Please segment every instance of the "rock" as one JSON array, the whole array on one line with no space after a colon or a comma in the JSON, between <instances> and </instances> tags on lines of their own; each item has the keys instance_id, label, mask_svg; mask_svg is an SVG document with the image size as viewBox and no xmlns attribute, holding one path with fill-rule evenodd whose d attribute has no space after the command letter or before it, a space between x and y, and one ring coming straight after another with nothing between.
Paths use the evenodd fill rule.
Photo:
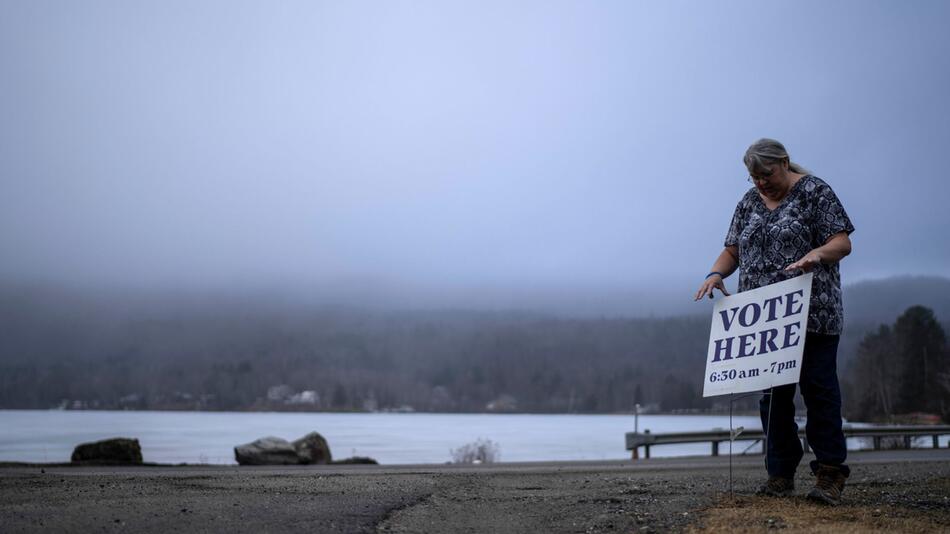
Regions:
<instances>
[{"instance_id":1,"label":"rock","mask_svg":"<svg viewBox=\"0 0 950 534\"><path fill-rule=\"evenodd\" d=\"M270 436L259 439L247 444L236 446L234 449L236 461L241 465L289 465L301 463L294 446L285 440L280 438Z\"/></svg>"},{"instance_id":2,"label":"rock","mask_svg":"<svg viewBox=\"0 0 950 534\"><path fill-rule=\"evenodd\" d=\"M276 437L267 437L259 439L251 443L235 447L235 457L240 465L279 465L302 464L331 464L332 458L329 446L325 438L317 432L312 432L291 443ZM352 462L353 463L376 463L370 459L360 459L364 461Z\"/></svg>"},{"instance_id":3,"label":"rock","mask_svg":"<svg viewBox=\"0 0 950 534\"><path fill-rule=\"evenodd\" d=\"M329 463L336 464L365 464L378 465L378 463L375 459L367 457L359 457L357 456L333 461Z\"/></svg>"},{"instance_id":4,"label":"rock","mask_svg":"<svg viewBox=\"0 0 950 534\"><path fill-rule=\"evenodd\" d=\"M82 463L111 464L139 464L143 462L140 444L137 439L123 438L113 438L95 442L79 444L74 450L71 457L71 462Z\"/></svg>"},{"instance_id":5,"label":"rock","mask_svg":"<svg viewBox=\"0 0 950 534\"><path fill-rule=\"evenodd\" d=\"M316 432L312 432L293 442L293 447L301 464L326 464L332 461L331 453L327 442L323 436Z\"/></svg>"}]
</instances>

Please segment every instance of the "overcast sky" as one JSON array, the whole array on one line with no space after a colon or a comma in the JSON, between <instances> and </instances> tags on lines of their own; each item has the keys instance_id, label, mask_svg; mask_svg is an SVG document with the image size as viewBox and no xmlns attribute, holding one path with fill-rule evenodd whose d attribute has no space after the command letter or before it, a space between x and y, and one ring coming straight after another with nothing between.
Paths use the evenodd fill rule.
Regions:
<instances>
[{"instance_id":1,"label":"overcast sky","mask_svg":"<svg viewBox=\"0 0 950 534\"><path fill-rule=\"evenodd\" d=\"M599 291L671 287L692 294L719 252L735 204L749 186L740 156L751 142L766 135L783 141L795 159L834 187L855 224L854 253L842 263L845 282L901 274L950 274L950 179L945 158L950 147L950 2L735 2L543 2L83 1L0 0L0 282L53 281L94 286L315 288L349 284L367 291L445 292L468 290Z\"/></svg>"}]
</instances>

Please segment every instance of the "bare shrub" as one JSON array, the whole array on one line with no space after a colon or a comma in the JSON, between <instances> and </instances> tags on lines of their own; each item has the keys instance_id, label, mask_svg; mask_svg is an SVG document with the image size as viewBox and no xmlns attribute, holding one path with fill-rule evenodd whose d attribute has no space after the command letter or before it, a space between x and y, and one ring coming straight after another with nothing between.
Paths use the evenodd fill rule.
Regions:
<instances>
[{"instance_id":1,"label":"bare shrub","mask_svg":"<svg viewBox=\"0 0 950 534\"><path fill-rule=\"evenodd\" d=\"M457 449L449 450L453 459L453 463L460 464L471 464L494 463L500 460L500 446L496 443L488 439L479 438L475 442L469 443Z\"/></svg>"}]
</instances>

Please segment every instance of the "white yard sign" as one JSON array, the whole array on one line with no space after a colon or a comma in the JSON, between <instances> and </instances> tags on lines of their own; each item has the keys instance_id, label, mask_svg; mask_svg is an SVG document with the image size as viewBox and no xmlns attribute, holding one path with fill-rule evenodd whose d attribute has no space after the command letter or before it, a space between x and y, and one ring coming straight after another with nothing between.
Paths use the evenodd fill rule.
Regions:
<instances>
[{"instance_id":1,"label":"white yard sign","mask_svg":"<svg viewBox=\"0 0 950 534\"><path fill-rule=\"evenodd\" d=\"M703 397L768 389L773 386L799 382L813 276L809 273L792 279L719 299L714 306L707 358Z\"/></svg>"}]
</instances>

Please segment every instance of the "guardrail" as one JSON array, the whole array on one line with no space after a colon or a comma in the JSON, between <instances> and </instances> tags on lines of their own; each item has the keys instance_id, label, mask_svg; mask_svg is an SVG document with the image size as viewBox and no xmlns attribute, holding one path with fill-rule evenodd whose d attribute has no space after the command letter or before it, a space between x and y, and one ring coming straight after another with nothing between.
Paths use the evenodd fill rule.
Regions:
<instances>
[{"instance_id":1,"label":"guardrail","mask_svg":"<svg viewBox=\"0 0 950 534\"><path fill-rule=\"evenodd\" d=\"M650 458L650 447L658 445L710 442L713 456L719 456L719 443L730 441L730 431L726 429L700 432L690 432L651 434L648 429L644 433L626 432L626 449L632 451L633 459L637 459L639 448L644 447L644 458ZM932 436L933 448L939 448L939 436L950 434L950 425L911 425L855 427L845 424L843 428L845 437L872 437L874 450L880 450L882 438L898 436L903 438L905 448L910 448L913 437ZM749 430L736 436L736 441L751 441L762 442L763 453L765 446L765 436L763 430ZM798 430L805 452L809 450L804 428Z\"/></svg>"}]
</instances>

